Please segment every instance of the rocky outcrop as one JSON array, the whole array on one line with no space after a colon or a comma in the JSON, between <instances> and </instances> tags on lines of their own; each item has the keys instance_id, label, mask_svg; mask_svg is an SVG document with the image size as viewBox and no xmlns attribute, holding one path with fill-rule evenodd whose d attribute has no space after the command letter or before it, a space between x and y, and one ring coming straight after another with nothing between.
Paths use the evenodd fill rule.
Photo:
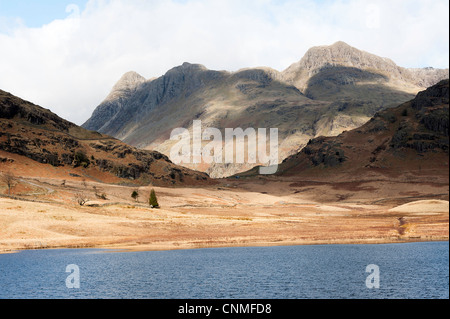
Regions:
<instances>
[{"instance_id":1,"label":"rocky outcrop","mask_svg":"<svg viewBox=\"0 0 450 319\"><path fill-rule=\"evenodd\" d=\"M437 105L449 104L449 89L448 85L445 85L448 81L442 81L438 83L439 84L428 88L425 90L418 93L416 97L412 102L412 106L414 109L421 110L425 108L430 108Z\"/></svg>"},{"instance_id":2,"label":"rocky outcrop","mask_svg":"<svg viewBox=\"0 0 450 319\"><path fill-rule=\"evenodd\" d=\"M327 167L332 167L343 163L346 159L345 155L340 143L336 143L332 140L328 140L324 138L318 138L310 141L303 149L303 153L309 156L312 166L318 166L322 164Z\"/></svg>"}]
</instances>

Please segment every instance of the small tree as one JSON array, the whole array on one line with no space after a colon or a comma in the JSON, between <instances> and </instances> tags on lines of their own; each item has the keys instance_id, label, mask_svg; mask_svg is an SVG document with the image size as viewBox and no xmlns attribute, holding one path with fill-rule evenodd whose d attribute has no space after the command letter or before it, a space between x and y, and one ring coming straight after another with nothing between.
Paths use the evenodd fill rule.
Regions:
<instances>
[{"instance_id":1,"label":"small tree","mask_svg":"<svg viewBox=\"0 0 450 319\"><path fill-rule=\"evenodd\" d=\"M154 189L152 189L150 194L149 203L152 208L159 208L159 206L156 195Z\"/></svg>"},{"instance_id":2,"label":"small tree","mask_svg":"<svg viewBox=\"0 0 450 319\"><path fill-rule=\"evenodd\" d=\"M131 195L132 198L136 201L138 200L139 194L137 190L134 190Z\"/></svg>"},{"instance_id":3,"label":"small tree","mask_svg":"<svg viewBox=\"0 0 450 319\"><path fill-rule=\"evenodd\" d=\"M84 205L88 200L87 195L85 193L79 192L75 194L75 199L80 206L84 206Z\"/></svg>"},{"instance_id":4,"label":"small tree","mask_svg":"<svg viewBox=\"0 0 450 319\"><path fill-rule=\"evenodd\" d=\"M103 200L107 200L108 199L106 194L105 194L101 188L96 188L98 187L94 186L93 187L95 194L96 197Z\"/></svg>"},{"instance_id":5,"label":"small tree","mask_svg":"<svg viewBox=\"0 0 450 319\"><path fill-rule=\"evenodd\" d=\"M82 184L85 189L87 189L87 185L86 180L84 177L82 180Z\"/></svg>"},{"instance_id":6,"label":"small tree","mask_svg":"<svg viewBox=\"0 0 450 319\"><path fill-rule=\"evenodd\" d=\"M8 188L8 194L9 196L11 192L11 188L15 186L17 182L17 178L16 177L12 172L8 171L4 173L3 173L1 177L1 180L5 183Z\"/></svg>"}]
</instances>

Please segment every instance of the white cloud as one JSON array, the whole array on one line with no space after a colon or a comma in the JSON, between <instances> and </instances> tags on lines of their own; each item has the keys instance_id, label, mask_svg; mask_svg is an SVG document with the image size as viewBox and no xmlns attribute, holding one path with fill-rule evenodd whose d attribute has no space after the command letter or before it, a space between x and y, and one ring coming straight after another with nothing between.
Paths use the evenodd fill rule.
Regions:
<instances>
[{"instance_id":1,"label":"white cloud","mask_svg":"<svg viewBox=\"0 0 450 319\"><path fill-rule=\"evenodd\" d=\"M342 40L360 49L393 59L397 64L407 67L448 67L449 5L447 0L419 1L404 0L376 1L339 1L285 0L280 2L267 0L213 0L171 1L115 0L109 1L91 0L82 12L72 6L68 7L68 17L63 20L56 20L40 28L27 28L19 21L6 32L0 33L0 88L47 108L61 116L78 124L83 123L123 73L133 69L147 78L164 74L167 70L184 62L200 63L211 69L235 71L239 68L264 65L280 70L299 60L310 46L329 44ZM0 27L5 20L0 17Z\"/></svg>"}]
</instances>

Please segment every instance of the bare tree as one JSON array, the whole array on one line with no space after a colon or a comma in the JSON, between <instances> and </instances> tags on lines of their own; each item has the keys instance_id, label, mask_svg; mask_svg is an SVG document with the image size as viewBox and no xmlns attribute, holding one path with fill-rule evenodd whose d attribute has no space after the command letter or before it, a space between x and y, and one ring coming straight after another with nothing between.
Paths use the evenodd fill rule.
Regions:
<instances>
[{"instance_id":1,"label":"bare tree","mask_svg":"<svg viewBox=\"0 0 450 319\"><path fill-rule=\"evenodd\" d=\"M15 175L11 171L7 171L1 175L1 179L3 183L7 185L8 189L8 195L12 194L11 193L11 188L15 186L17 183L17 179Z\"/></svg>"},{"instance_id":2,"label":"bare tree","mask_svg":"<svg viewBox=\"0 0 450 319\"><path fill-rule=\"evenodd\" d=\"M79 192L75 194L75 199L80 206L84 206L84 205L88 200L88 199L87 195L81 192Z\"/></svg>"},{"instance_id":3,"label":"bare tree","mask_svg":"<svg viewBox=\"0 0 450 319\"><path fill-rule=\"evenodd\" d=\"M82 180L82 184L85 189L87 189L87 185L86 180L84 177Z\"/></svg>"},{"instance_id":4,"label":"bare tree","mask_svg":"<svg viewBox=\"0 0 450 319\"><path fill-rule=\"evenodd\" d=\"M108 199L106 194L104 193L102 188L98 188L95 186L93 186L94 192L95 192L95 196L100 199L106 200Z\"/></svg>"}]
</instances>

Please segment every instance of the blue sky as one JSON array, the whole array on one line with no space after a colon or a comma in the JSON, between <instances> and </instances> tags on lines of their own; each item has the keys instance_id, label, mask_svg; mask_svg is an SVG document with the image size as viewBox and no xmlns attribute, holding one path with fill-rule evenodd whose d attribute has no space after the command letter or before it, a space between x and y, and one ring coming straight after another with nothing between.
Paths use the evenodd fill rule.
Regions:
<instances>
[{"instance_id":1,"label":"blue sky","mask_svg":"<svg viewBox=\"0 0 450 319\"><path fill-rule=\"evenodd\" d=\"M357 48L393 60L398 66L449 68L449 0L238 0L0 0L0 88L47 108L70 121L81 124L90 116L93 110L107 95L116 81L126 72L133 70L148 78L162 75L168 70L184 62L199 63L210 69L234 71L246 67L268 66L281 71L300 59L311 46L332 44L337 41L343 41Z\"/></svg>"},{"instance_id":2,"label":"blue sky","mask_svg":"<svg viewBox=\"0 0 450 319\"><path fill-rule=\"evenodd\" d=\"M56 19L64 19L71 13L66 13L66 9L68 5L73 4L77 5L82 10L83 10L88 0L0 0L0 16L9 18L10 19L20 18L27 27L34 28L40 27L51 22Z\"/></svg>"}]
</instances>

